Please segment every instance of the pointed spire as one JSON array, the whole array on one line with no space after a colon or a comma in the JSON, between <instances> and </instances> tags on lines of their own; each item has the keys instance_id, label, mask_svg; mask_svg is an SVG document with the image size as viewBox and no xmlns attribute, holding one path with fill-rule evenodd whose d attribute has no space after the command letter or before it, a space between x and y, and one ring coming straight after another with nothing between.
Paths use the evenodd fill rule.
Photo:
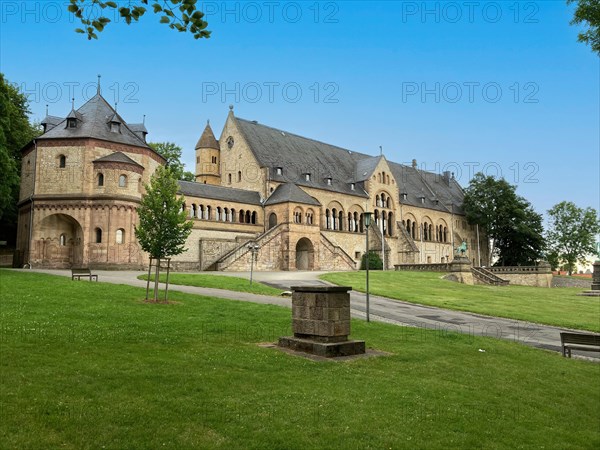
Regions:
<instances>
[{"instance_id":1,"label":"pointed spire","mask_svg":"<svg viewBox=\"0 0 600 450\"><path fill-rule=\"evenodd\" d=\"M98 74L97 91L97 95L101 95L101 76L102 75Z\"/></svg>"},{"instance_id":2,"label":"pointed spire","mask_svg":"<svg viewBox=\"0 0 600 450\"><path fill-rule=\"evenodd\" d=\"M206 148L210 148L220 150L219 144L214 135L214 134L208 122L201 136L196 145L195 149Z\"/></svg>"}]
</instances>

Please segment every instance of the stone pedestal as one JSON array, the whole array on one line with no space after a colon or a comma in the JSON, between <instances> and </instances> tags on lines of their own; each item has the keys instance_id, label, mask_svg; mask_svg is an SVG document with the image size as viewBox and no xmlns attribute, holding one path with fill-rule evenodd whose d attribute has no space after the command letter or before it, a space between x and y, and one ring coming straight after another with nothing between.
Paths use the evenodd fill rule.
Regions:
<instances>
[{"instance_id":1,"label":"stone pedestal","mask_svg":"<svg viewBox=\"0 0 600 450\"><path fill-rule=\"evenodd\" d=\"M471 262L468 257L459 256L455 256L453 260L450 264L450 274L449 278L455 281L465 284L473 285L474 283L473 275L471 270L472 266Z\"/></svg>"},{"instance_id":2,"label":"stone pedestal","mask_svg":"<svg viewBox=\"0 0 600 450\"><path fill-rule=\"evenodd\" d=\"M592 283L591 290L600 292L600 261L596 261L593 265Z\"/></svg>"},{"instance_id":3,"label":"stone pedestal","mask_svg":"<svg viewBox=\"0 0 600 450\"><path fill-rule=\"evenodd\" d=\"M292 287L292 328L294 335L290 337L280 337L279 346L298 351L326 357L349 356L365 353L365 341L348 340L350 333L350 287L324 286L303 286L299 287Z\"/></svg>"}]
</instances>

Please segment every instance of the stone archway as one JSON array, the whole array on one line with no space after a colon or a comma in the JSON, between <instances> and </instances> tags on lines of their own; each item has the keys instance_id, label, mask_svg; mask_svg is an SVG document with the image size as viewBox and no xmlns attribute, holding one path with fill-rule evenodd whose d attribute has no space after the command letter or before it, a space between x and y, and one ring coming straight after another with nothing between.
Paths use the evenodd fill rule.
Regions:
<instances>
[{"instance_id":1,"label":"stone archway","mask_svg":"<svg viewBox=\"0 0 600 450\"><path fill-rule=\"evenodd\" d=\"M57 213L48 216L41 220L34 231L33 259L44 266L49 267L64 268L75 267L83 264L83 230L79 222L74 218L69 215Z\"/></svg>"},{"instance_id":2,"label":"stone archway","mask_svg":"<svg viewBox=\"0 0 600 450\"><path fill-rule=\"evenodd\" d=\"M314 270L314 247L311 241L307 238L301 238L296 245L296 270Z\"/></svg>"}]
</instances>

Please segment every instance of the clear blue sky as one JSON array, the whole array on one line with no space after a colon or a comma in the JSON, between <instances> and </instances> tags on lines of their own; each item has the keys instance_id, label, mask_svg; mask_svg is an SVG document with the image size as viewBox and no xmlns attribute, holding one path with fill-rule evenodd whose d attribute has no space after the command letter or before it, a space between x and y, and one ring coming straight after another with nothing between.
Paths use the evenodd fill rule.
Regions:
<instances>
[{"instance_id":1,"label":"clear blue sky","mask_svg":"<svg viewBox=\"0 0 600 450\"><path fill-rule=\"evenodd\" d=\"M102 74L103 94L111 104L118 98L120 114L129 122L140 122L144 113L152 141L173 141L184 147L184 162L192 169L194 160L193 148L208 118L219 135L230 104L235 104L235 115L364 153L378 154L381 145L388 160L409 163L414 157L424 169L454 171L464 187L473 171L484 169L491 175L500 172L542 213L562 199L599 209L600 133L599 57L576 41L578 28L568 25L574 9L563 1L451 2L204 2L212 38L200 41L159 24L156 16L149 14L139 23L128 27L122 22L109 24L96 42L72 31L78 26L65 10L67 1L0 1L0 6L0 68L7 78L30 92L32 119L41 120L49 103L51 115L67 115L73 90L78 107L93 93L97 74Z\"/></svg>"}]
</instances>

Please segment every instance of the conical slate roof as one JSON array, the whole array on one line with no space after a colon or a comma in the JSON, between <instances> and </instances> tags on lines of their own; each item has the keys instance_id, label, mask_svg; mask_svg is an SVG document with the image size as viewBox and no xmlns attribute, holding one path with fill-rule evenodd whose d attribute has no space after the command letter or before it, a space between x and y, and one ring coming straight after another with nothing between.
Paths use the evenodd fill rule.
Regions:
<instances>
[{"instance_id":1,"label":"conical slate roof","mask_svg":"<svg viewBox=\"0 0 600 450\"><path fill-rule=\"evenodd\" d=\"M195 149L204 148L210 148L220 150L220 147L208 122L201 136L196 145Z\"/></svg>"},{"instance_id":2,"label":"conical slate roof","mask_svg":"<svg viewBox=\"0 0 600 450\"><path fill-rule=\"evenodd\" d=\"M78 118L78 123L76 128L66 128L65 118L37 139L92 138L132 145L140 147L149 148L142 138L128 127L128 126L116 112L100 94L97 94L77 110L72 110L68 117ZM110 121L116 117L121 123L120 132L111 132Z\"/></svg>"}]
</instances>

